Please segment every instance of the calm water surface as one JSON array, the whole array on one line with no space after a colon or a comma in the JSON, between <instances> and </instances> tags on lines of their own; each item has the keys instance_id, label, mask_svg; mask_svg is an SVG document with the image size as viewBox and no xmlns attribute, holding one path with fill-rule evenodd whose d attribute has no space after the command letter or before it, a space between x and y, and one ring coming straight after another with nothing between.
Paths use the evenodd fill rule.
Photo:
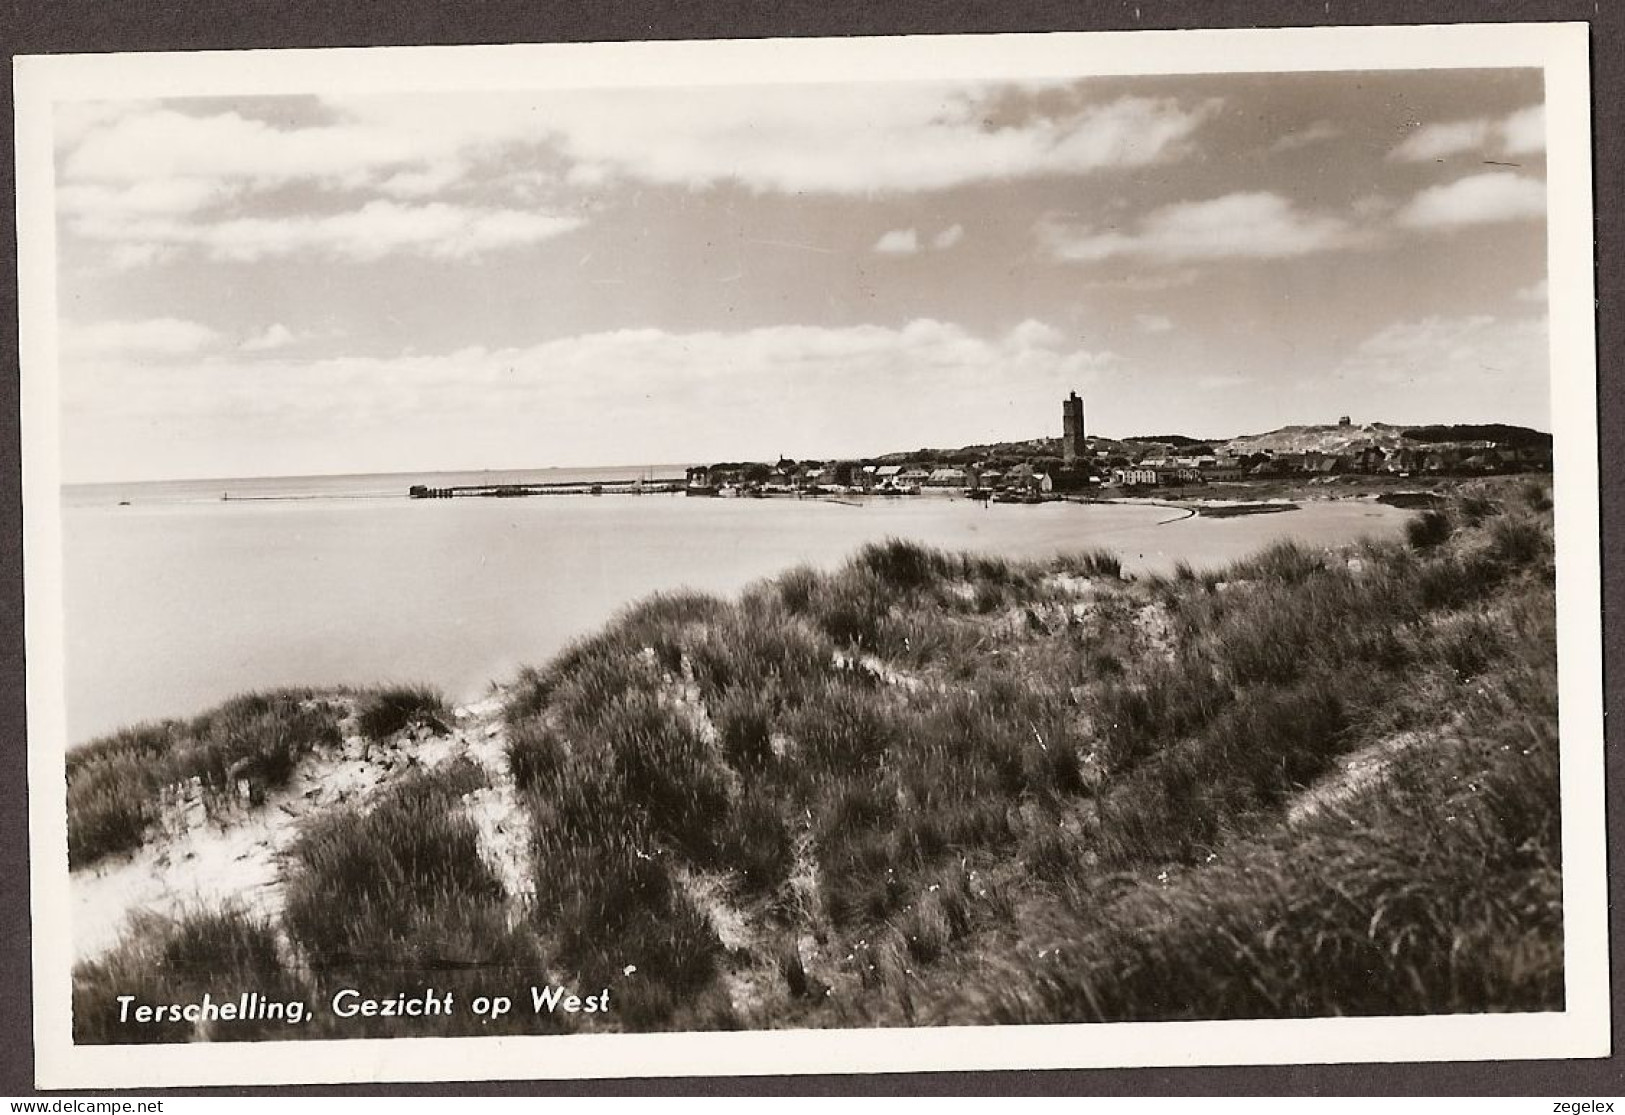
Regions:
<instances>
[{"instance_id":1,"label":"calm water surface","mask_svg":"<svg viewBox=\"0 0 1625 1115\"><path fill-rule=\"evenodd\" d=\"M1044 557L1066 549L1104 547L1119 552L1128 568L1168 570L1181 558L1201 566L1222 563L1286 535L1320 546L1399 532L1406 514L1368 501L1311 502L1288 514L1163 522L1178 514L1163 507L1115 505L984 506L957 498L876 499L857 506L825 501L694 499L668 495L407 501L401 483L358 478L304 491L314 499L220 503L218 484L76 488L64 494L67 716L71 743L146 719L193 714L235 693L257 687L426 681L461 700L527 664L543 662L572 638L594 630L629 601L655 591L686 587L726 594L801 561L832 568L865 542L898 535L943 548L981 550L1013 557ZM265 481L253 494L285 494L294 488Z\"/></svg>"}]
</instances>

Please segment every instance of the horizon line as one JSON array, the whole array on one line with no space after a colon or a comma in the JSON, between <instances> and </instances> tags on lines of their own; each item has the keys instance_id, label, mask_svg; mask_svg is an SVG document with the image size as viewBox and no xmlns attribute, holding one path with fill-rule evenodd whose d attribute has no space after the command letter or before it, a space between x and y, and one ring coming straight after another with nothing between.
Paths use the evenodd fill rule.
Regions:
<instances>
[{"instance_id":1,"label":"horizon line","mask_svg":"<svg viewBox=\"0 0 1625 1115\"><path fill-rule=\"evenodd\" d=\"M441 467L324 472L266 473L230 476L212 475L104 478L60 481L60 489L102 485L178 483L227 483L241 481L326 479L352 477L408 477L426 474L468 473L501 473L567 471L577 472L598 469L686 469L693 466L732 460L748 463L758 458L725 456L707 461L679 462L630 462L616 463ZM1221 443L1244 438L1261 437L1295 428L1360 429L1371 425L1403 430L1440 426L1478 426L1501 425L1553 436L1552 432L1514 422L1440 422L1400 423L1373 421L1342 427L1336 423L1289 423L1263 432L1204 437L1174 432L1117 436L1086 434L1086 440L1125 441L1150 441L1171 437L1190 438L1196 442ZM859 461L918 452L946 453L968 449L1046 440L1061 440L1060 434L1042 434L1037 436L954 446L920 446L852 456L818 455L791 459L780 453L772 459Z\"/></svg>"}]
</instances>

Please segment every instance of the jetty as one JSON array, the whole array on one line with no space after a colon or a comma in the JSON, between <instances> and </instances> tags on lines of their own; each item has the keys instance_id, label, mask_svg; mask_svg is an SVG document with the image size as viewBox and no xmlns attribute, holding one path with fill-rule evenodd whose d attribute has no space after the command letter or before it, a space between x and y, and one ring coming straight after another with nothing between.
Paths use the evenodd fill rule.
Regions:
<instances>
[{"instance_id":1,"label":"jetty","mask_svg":"<svg viewBox=\"0 0 1625 1115\"><path fill-rule=\"evenodd\" d=\"M685 489L684 481L680 479L655 479L640 477L594 480L558 481L520 484L500 483L457 485L446 487L430 487L422 484L412 485L408 490L409 497L415 499L439 499L473 497L482 498L511 498L554 495L600 495L613 494L630 495L679 493Z\"/></svg>"}]
</instances>

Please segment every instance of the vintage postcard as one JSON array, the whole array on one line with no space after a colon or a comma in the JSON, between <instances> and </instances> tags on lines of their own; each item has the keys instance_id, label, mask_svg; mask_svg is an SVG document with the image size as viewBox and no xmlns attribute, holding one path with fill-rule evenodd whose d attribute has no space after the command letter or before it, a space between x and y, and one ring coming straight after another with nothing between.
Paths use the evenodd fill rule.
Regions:
<instances>
[{"instance_id":1,"label":"vintage postcard","mask_svg":"<svg viewBox=\"0 0 1625 1115\"><path fill-rule=\"evenodd\" d=\"M1587 28L1578 23L33 57L16 60L37 1082L45 1088L1606 1056L1608 1045Z\"/></svg>"}]
</instances>

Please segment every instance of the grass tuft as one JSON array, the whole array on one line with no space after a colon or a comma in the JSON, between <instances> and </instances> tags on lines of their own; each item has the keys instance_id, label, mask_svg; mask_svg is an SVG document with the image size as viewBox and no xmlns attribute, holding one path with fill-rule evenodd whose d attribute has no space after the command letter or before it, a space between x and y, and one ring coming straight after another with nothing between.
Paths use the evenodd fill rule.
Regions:
<instances>
[{"instance_id":1,"label":"grass tuft","mask_svg":"<svg viewBox=\"0 0 1625 1115\"><path fill-rule=\"evenodd\" d=\"M443 695L433 688L425 686L398 686L379 691L365 696L357 715L357 725L363 736L375 742L382 742L408 728L425 727L437 735L446 733L451 710Z\"/></svg>"},{"instance_id":2,"label":"grass tuft","mask_svg":"<svg viewBox=\"0 0 1625 1115\"><path fill-rule=\"evenodd\" d=\"M284 966L274 925L233 905L167 918L145 913L135 915L122 941L106 955L74 967L72 992L73 1040L79 1044L150 1044L210 1040L272 1040L303 1036L297 1027L309 1011L308 987ZM236 1003L238 990L251 990L276 1003L298 1002L300 1015L266 1019L190 1021L170 1018L142 1023L131 1017L121 1019L121 1011L141 1005L195 1004L208 992L215 1003ZM127 1006L118 1002L120 996L133 996L135 1001Z\"/></svg>"},{"instance_id":3,"label":"grass tuft","mask_svg":"<svg viewBox=\"0 0 1625 1115\"><path fill-rule=\"evenodd\" d=\"M1406 537L1412 547L1419 550L1426 550L1439 546L1449 539L1454 529L1450 516L1442 511L1429 509L1424 511L1406 524Z\"/></svg>"},{"instance_id":4,"label":"grass tuft","mask_svg":"<svg viewBox=\"0 0 1625 1115\"><path fill-rule=\"evenodd\" d=\"M196 780L203 789L217 796L234 795L238 779L252 780L256 794L285 785L304 756L316 747L338 745L340 709L333 703L303 691L288 690L239 696L190 721L169 721L128 730L94 741L70 754L67 764L67 815L69 868L80 868L112 854L133 850L145 841L158 817L164 788Z\"/></svg>"},{"instance_id":5,"label":"grass tuft","mask_svg":"<svg viewBox=\"0 0 1625 1115\"><path fill-rule=\"evenodd\" d=\"M1122 577L1121 558L1115 553L1104 548L1060 555L1053 563L1057 571L1083 577L1104 577L1116 580Z\"/></svg>"}]
</instances>

